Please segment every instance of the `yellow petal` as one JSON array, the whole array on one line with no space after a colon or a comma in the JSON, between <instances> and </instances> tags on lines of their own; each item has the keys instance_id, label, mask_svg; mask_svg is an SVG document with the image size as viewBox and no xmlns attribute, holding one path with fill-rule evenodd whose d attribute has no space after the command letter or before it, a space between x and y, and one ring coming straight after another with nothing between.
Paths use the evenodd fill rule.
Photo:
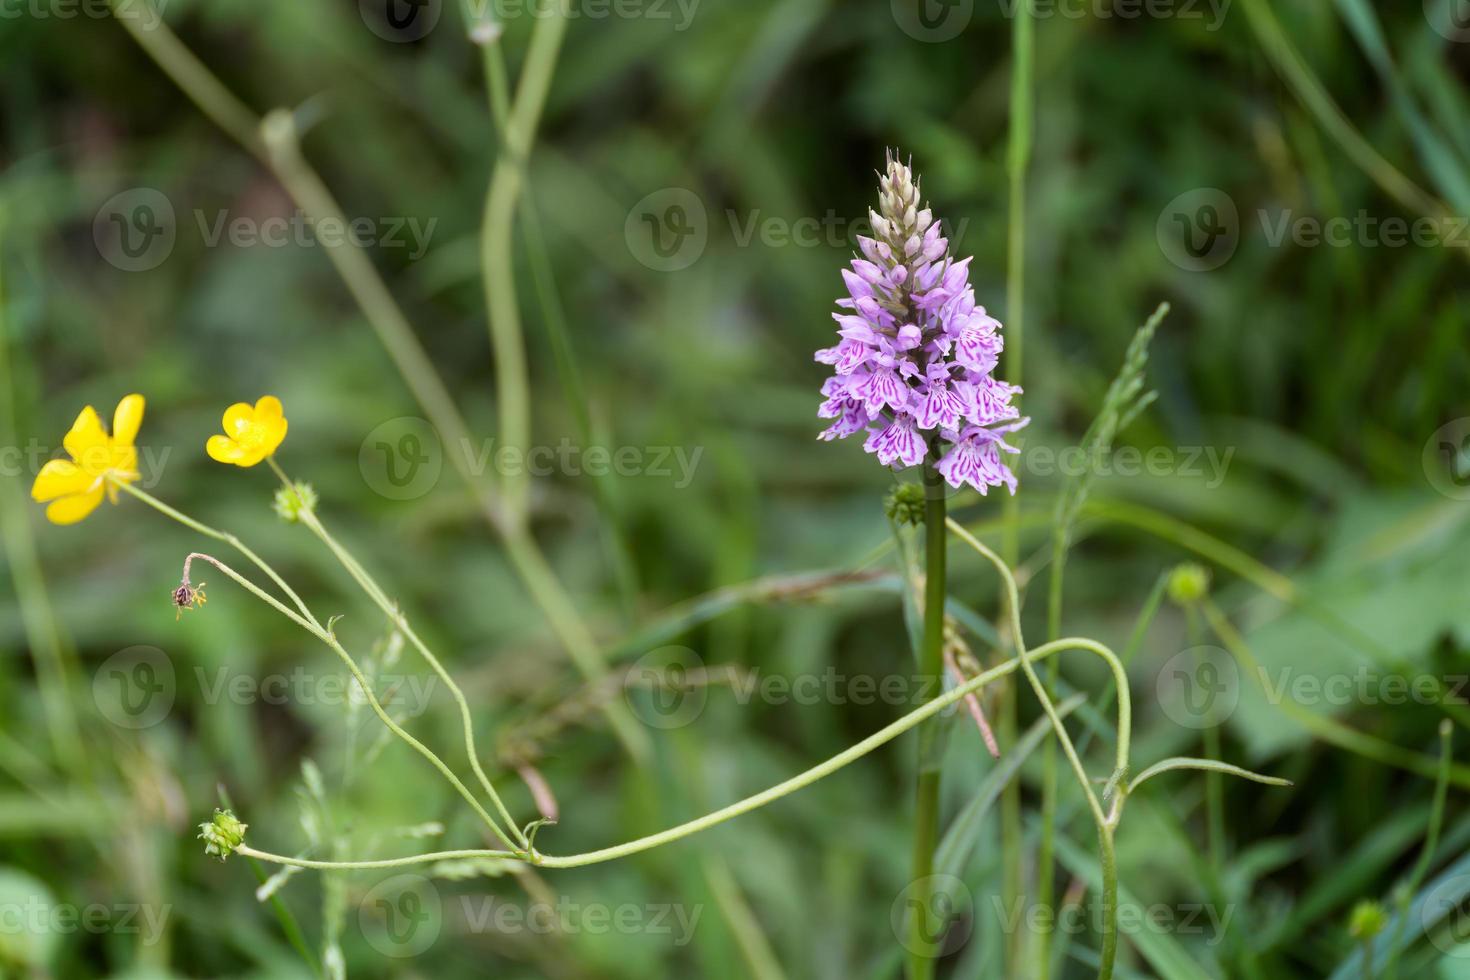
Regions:
<instances>
[{"instance_id":1,"label":"yellow petal","mask_svg":"<svg viewBox=\"0 0 1470 980\"><path fill-rule=\"evenodd\" d=\"M285 418L281 418L265 427L265 435L261 445L265 455L270 455L280 446L287 434L288 422Z\"/></svg>"},{"instance_id":2,"label":"yellow petal","mask_svg":"<svg viewBox=\"0 0 1470 980\"><path fill-rule=\"evenodd\" d=\"M254 411L250 405L245 403L235 403L225 411L222 424L225 434L232 437L240 435L252 423L254 416Z\"/></svg>"},{"instance_id":3,"label":"yellow petal","mask_svg":"<svg viewBox=\"0 0 1470 980\"><path fill-rule=\"evenodd\" d=\"M209 438L206 445L206 451L210 458L222 463L231 464L237 464L244 453L243 448L233 440L223 435L214 435Z\"/></svg>"},{"instance_id":4,"label":"yellow petal","mask_svg":"<svg viewBox=\"0 0 1470 980\"><path fill-rule=\"evenodd\" d=\"M115 446L112 451L109 472L109 476L114 479L130 483L140 478L137 467L137 450L133 445Z\"/></svg>"},{"instance_id":5,"label":"yellow petal","mask_svg":"<svg viewBox=\"0 0 1470 980\"><path fill-rule=\"evenodd\" d=\"M235 465L243 467L251 467L261 463L269 453L261 446L248 446L242 448L240 458L235 461Z\"/></svg>"},{"instance_id":6,"label":"yellow petal","mask_svg":"<svg viewBox=\"0 0 1470 980\"><path fill-rule=\"evenodd\" d=\"M39 502L46 502L65 495L81 493L87 490L94 478L69 461L56 459L49 461L42 467L35 480L32 489L32 498Z\"/></svg>"},{"instance_id":7,"label":"yellow petal","mask_svg":"<svg viewBox=\"0 0 1470 980\"><path fill-rule=\"evenodd\" d=\"M269 424L283 417L283 407L278 397L267 395L260 398L255 405L255 419L257 423Z\"/></svg>"},{"instance_id":8,"label":"yellow petal","mask_svg":"<svg viewBox=\"0 0 1470 980\"><path fill-rule=\"evenodd\" d=\"M112 437L115 444L132 445L139 429L144 414L145 400L141 394L132 394L125 396L119 403L114 414Z\"/></svg>"},{"instance_id":9,"label":"yellow petal","mask_svg":"<svg viewBox=\"0 0 1470 980\"><path fill-rule=\"evenodd\" d=\"M109 440L93 407L89 405L80 412L71 429L63 440L63 445L73 458L85 468L89 466L88 459L89 455L93 460L104 458L109 448Z\"/></svg>"},{"instance_id":10,"label":"yellow petal","mask_svg":"<svg viewBox=\"0 0 1470 980\"><path fill-rule=\"evenodd\" d=\"M54 501L47 507L46 516L53 523L60 525L69 525L79 522L91 513L102 501L105 489L99 484L95 489L87 492L62 497Z\"/></svg>"}]
</instances>

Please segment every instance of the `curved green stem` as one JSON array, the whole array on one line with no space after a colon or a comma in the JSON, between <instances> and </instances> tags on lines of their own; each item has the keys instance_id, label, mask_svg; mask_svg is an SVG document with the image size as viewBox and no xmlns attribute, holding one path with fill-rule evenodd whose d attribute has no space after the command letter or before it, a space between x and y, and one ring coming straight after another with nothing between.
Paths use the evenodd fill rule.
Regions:
<instances>
[{"instance_id":1,"label":"curved green stem","mask_svg":"<svg viewBox=\"0 0 1470 980\"><path fill-rule=\"evenodd\" d=\"M1019 593L1013 573L1003 560L951 518L947 523L951 531L990 562L1001 576L1005 587L1011 630L1017 645L1019 663L1049 719L1092 812L1099 831L1104 898L1104 917L1099 980L1108 980L1112 975L1117 943L1117 869L1112 837L1126 792L1123 782L1126 778L1131 737L1131 700L1125 671L1120 660L1104 645L1088 640L1084 647L1102 656L1113 670L1118 699L1118 733L1115 771L1107 784L1116 792L1111 813L1105 814L1075 747L1055 707L1033 665L1035 654L1027 650L1023 638L1019 610Z\"/></svg>"},{"instance_id":2,"label":"curved green stem","mask_svg":"<svg viewBox=\"0 0 1470 980\"><path fill-rule=\"evenodd\" d=\"M234 581L325 644L337 654L354 678L373 711L391 732L429 761L451 784L471 806L497 838L510 847L515 847L506 834L438 755L404 729L385 710L373 692L370 683L350 654L342 647L331 630L322 626L302 603L303 613L299 615L277 599L216 558L195 552L188 557L207 561ZM209 528L142 491L125 484L118 484L126 490L168 516L201 533L234 544L295 599L295 594L281 580L272 568L232 536Z\"/></svg>"},{"instance_id":3,"label":"curved green stem","mask_svg":"<svg viewBox=\"0 0 1470 980\"><path fill-rule=\"evenodd\" d=\"M1015 672L1022 664L1021 658L1013 658L979 674L916 709L854 745L798 775L730 805L664 831L607 848L568 856L548 856L533 852L520 858L548 868L575 868L622 858L686 838L783 798L830 775L879 748L989 684ZM496 850L478 850L430 853L380 861L304 863L300 860L251 850L251 855L261 860L325 869L392 867L432 862L453 857L517 857L516 853ZM1033 663L1065 651L1082 650L1097 653L1107 649L1087 638L1065 638L1028 651Z\"/></svg>"},{"instance_id":4,"label":"curved green stem","mask_svg":"<svg viewBox=\"0 0 1470 980\"><path fill-rule=\"evenodd\" d=\"M303 617L311 627L320 628L320 624L297 594L271 566L264 561L234 535L208 526L188 516L129 483L113 480L114 485L179 523L201 534L228 544L242 554L270 578L292 601L301 614L299 618L287 612L299 622Z\"/></svg>"},{"instance_id":5,"label":"curved green stem","mask_svg":"<svg viewBox=\"0 0 1470 980\"><path fill-rule=\"evenodd\" d=\"M356 560L323 526L314 511L303 507L300 513L301 520L329 549L363 590L416 649L440 680L444 683L458 706L463 730L466 752L475 775L519 845L525 848L528 842L480 763L476 747L471 710L463 691L438 659L412 628L404 615Z\"/></svg>"},{"instance_id":6,"label":"curved green stem","mask_svg":"<svg viewBox=\"0 0 1470 980\"><path fill-rule=\"evenodd\" d=\"M352 240L330 244L324 251L445 445L447 455L491 527L503 537L517 572L576 665L592 681L606 673L595 642L576 607L538 549L484 472L474 467L465 448L472 445L469 427L402 310L363 248ZM161 19L144 31L135 18L117 17L120 24L192 101L272 171L309 220L347 222L344 212L323 180L301 153L292 114L280 109L263 119L256 117L184 46ZM525 135L526 150L546 93L565 22L558 7L555 15L537 23L534 58L528 55L523 81L532 82L524 107L511 120ZM636 762L647 754L647 736L620 702L604 705L611 726ZM514 326L516 335L497 369L510 372L520 340L513 300L497 277L491 300L498 305L510 299L511 322L492 313L492 335L497 322ZM507 199L513 209L517 157L503 159L509 167L496 200ZM495 258L498 278L510 256L508 242L503 250L496 244ZM507 431L515 428L513 417L503 418ZM518 394L503 395L513 405L519 403ZM503 214L506 205L497 203L493 215Z\"/></svg>"},{"instance_id":7,"label":"curved green stem","mask_svg":"<svg viewBox=\"0 0 1470 980\"><path fill-rule=\"evenodd\" d=\"M1018 659L1045 712L1051 720L1063 749L1084 791L1097 823L1101 826L1107 819L1071 739L1033 666L1034 654L1024 644L1019 612L1019 593L1014 577L1009 568L995 553L972 535L954 519L947 519L947 526L958 537L990 562L1001 576L1005 587L1011 629L1018 642ZM1096 653L1106 661L1113 673L1118 695L1118 734L1114 780L1127 771L1131 737L1131 700L1125 671L1121 662L1109 648L1093 640L1081 640L1078 644Z\"/></svg>"},{"instance_id":8,"label":"curved green stem","mask_svg":"<svg viewBox=\"0 0 1470 980\"><path fill-rule=\"evenodd\" d=\"M501 153L493 172L485 204L481 230L482 274L495 358L498 415L503 444L525 452L529 447L530 421L528 368L515 288L512 248L514 220L523 184L522 173L547 96L567 23L560 3L552 3L534 27L517 92L505 127ZM518 529L526 519L527 472L523 471L501 478L508 523Z\"/></svg>"}]
</instances>

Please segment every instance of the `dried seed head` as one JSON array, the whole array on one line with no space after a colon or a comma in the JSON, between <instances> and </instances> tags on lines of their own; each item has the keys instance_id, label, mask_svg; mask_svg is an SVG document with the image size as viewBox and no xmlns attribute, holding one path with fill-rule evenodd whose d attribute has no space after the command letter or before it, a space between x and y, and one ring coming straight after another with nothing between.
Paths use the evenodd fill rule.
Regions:
<instances>
[{"instance_id":1,"label":"dried seed head","mask_svg":"<svg viewBox=\"0 0 1470 980\"><path fill-rule=\"evenodd\" d=\"M200 607L207 602L204 590L206 583L201 583L197 586L192 586L186 579L171 593L171 599L176 608L176 621L184 611Z\"/></svg>"}]
</instances>

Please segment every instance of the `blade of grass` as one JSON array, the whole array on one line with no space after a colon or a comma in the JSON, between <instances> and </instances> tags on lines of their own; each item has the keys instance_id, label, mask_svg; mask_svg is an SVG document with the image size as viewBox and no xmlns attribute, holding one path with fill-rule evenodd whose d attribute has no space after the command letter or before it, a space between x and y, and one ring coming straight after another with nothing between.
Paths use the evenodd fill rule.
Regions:
<instances>
[{"instance_id":1,"label":"blade of grass","mask_svg":"<svg viewBox=\"0 0 1470 980\"><path fill-rule=\"evenodd\" d=\"M1005 355L1006 377L1011 384L1022 385L1024 360L1027 173L1032 150L1032 129L1035 101L1033 0L1020 0L1012 19L1012 71L1010 83L1009 131L1007 155L1008 189L1006 303L1007 337ZM1002 897L1006 907L1015 907L1023 892L1021 803L1019 784L1007 784L1001 801ZM1020 678L1005 685L1000 694L998 733L1001 744L1008 747L1016 738ZM1000 552L1004 561L1014 567L1019 557L1019 503L1014 496L1007 496L1002 504L1005 521ZM1018 932L1008 935L1008 969L1019 972L1025 953L1023 936ZM1050 963L1042 943L1042 980ZM1019 637L1008 637L1009 649L1019 650Z\"/></svg>"}]
</instances>

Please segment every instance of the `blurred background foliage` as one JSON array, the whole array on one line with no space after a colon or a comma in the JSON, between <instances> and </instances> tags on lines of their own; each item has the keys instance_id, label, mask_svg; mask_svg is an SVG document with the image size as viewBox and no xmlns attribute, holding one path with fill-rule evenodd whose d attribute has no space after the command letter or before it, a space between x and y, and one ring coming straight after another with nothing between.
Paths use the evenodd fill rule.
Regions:
<instances>
[{"instance_id":1,"label":"blurred background foliage","mask_svg":"<svg viewBox=\"0 0 1470 980\"><path fill-rule=\"evenodd\" d=\"M1074 445L1095 412L1133 331L1161 300L1172 304L1149 369L1159 400L1118 438L1124 447L1209 447L1228 471L1099 476L1070 561L1064 630L1122 646L1158 576L1189 556L1214 565L1214 597L1264 666L1294 676L1466 674L1468 504L1435 490L1433 433L1467 413L1470 246L1272 245L1261 218L1470 212L1470 46L1431 29L1453 3L1235 3L1187 17L1037 19L1036 138L1028 198L1025 390L1029 448ZM708 0L571 23L529 167L530 188L596 429L605 445L701 450L692 481L647 475L609 480L607 506L633 554L635 601L620 600L593 481L567 473L534 482L534 530L605 650L622 664L669 643L761 676L906 674L912 669L882 496L893 480L854 444L817 443L815 350L832 337L830 310L888 145L911 155L987 306L1004 313L1011 6L980 0L955 38L928 44L900 30L909 1ZM701 836L621 862L561 873L486 868L435 884L446 909L439 939L415 958L387 959L369 938L377 873L297 876L262 905L247 861L209 862L193 832L227 791L257 847L294 854L317 832L352 854L409 853L392 828L442 821L444 846L482 846L465 808L421 761L394 743L375 756L376 720L333 704L209 698L216 679L338 673L327 650L220 578L206 610L177 622L166 596L197 537L126 499L74 528L50 527L25 497L36 463L10 456L0 489L6 561L0 575L0 891L54 905L168 908L157 942L126 930L6 930L0 959L19 976L310 976L335 935L351 976L889 977L899 969L890 911L906 881L912 740L894 744L802 793ZM453 473L413 501L375 494L358 463L363 440L383 421L422 414L319 247L210 246L199 221L290 216L295 206L273 177L196 109L115 22L54 2L8 9L0 31L5 441L54 451L78 409L140 391L150 400L140 442L164 462L154 493L264 553L358 653L384 646L385 624L321 547L272 515L268 473L216 466L201 451L226 403L277 393L292 423L282 465L320 490L324 517L400 602L470 693L488 759L534 719L588 692ZM479 219L497 146L476 50L451 4L423 39L387 42L349 1L171 0L167 23L254 110L299 106L306 153L351 216L434 222L426 253L380 246L371 255L478 435L495 432L494 368L479 274ZM1328 744L1244 680L1222 757L1297 780L1293 790L1226 784L1229 874L1210 891L1202 883L1203 780L1178 777L1133 800L1119 840L1123 887L1142 904L1218 901L1232 913L1227 930L1125 941L1129 976L1321 977L1356 966L1346 913L1357 899L1388 896L1424 839L1432 780ZM651 732L653 758L635 769L596 714L581 714L535 747L563 816L539 841L552 854L600 848L689 818L787 777L897 718L901 705L763 703L715 686L693 725ZM700 908L691 944L660 933L467 929L459 899ZM177 243L156 269L124 272L98 253L92 222L111 196L139 186L163 192L178 213ZM1139 714L1136 759L1200 753L1199 736L1159 710L1160 668L1200 638L1166 605L1131 666ZM694 191L708 215L708 244L688 268L664 273L640 264L624 232L637 202L671 186ZM178 687L167 717L138 731L109 724L93 695L109 656L140 644L164 650ZM1172 200L1216 187L1239 209L1239 249L1218 269L1194 272L1172 262L1158 227ZM992 814L966 871L974 913L942 976L1001 977L1000 842ZM516 270L530 356L536 445L579 439L524 254ZM1434 755L1441 710L1414 701L1335 705L1336 720L1411 752ZM1057 476L1023 471L1019 507L1023 580L1042 583ZM993 766L972 729L955 727L946 767L946 814L953 814ZM69 756L52 742L37 664L61 663L85 751ZM874 577L829 588L702 594L772 576L863 568ZM1470 826L1454 788L1429 882L1455 881ZM413 728L459 765L455 707L440 690ZM1062 863L1082 881L1095 873L1091 826L1075 805L1063 825ZM1413 930L1401 975L1459 977L1464 969ZM993 578L957 552L954 598L993 616ZM776 244L746 231L832 216L818 244ZM958 515L998 539L1001 502L958 497ZM1063 936L1064 975L1088 976L1095 934ZM516 73L534 20L519 14L498 42ZM1088 662L1066 662L1069 685L1095 691L1105 680ZM980 615L967 622L980 660L994 659ZM535 812L513 771L504 778L517 814ZM1021 771L1030 848L1036 771ZM1025 621L1041 636L1045 597L1033 589Z\"/></svg>"}]
</instances>

